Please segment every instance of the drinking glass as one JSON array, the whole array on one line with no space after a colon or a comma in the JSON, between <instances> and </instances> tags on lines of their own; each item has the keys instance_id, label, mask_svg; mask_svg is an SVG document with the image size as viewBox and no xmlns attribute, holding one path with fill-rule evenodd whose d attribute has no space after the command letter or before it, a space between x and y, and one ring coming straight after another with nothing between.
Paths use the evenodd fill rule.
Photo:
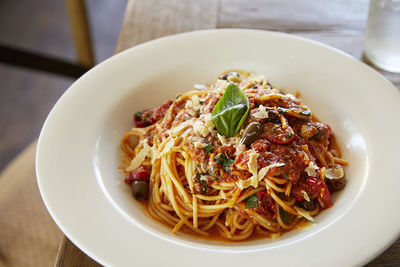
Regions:
<instances>
[{"instance_id":1,"label":"drinking glass","mask_svg":"<svg viewBox=\"0 0 400 267\"><path fill-rule=\"evenodd\" d=\"M370 0L369 15L365 34L364 51L365 56L375 65L385 70L393 72L400 72L400 0Z\"/></svg>"}]
</instances>

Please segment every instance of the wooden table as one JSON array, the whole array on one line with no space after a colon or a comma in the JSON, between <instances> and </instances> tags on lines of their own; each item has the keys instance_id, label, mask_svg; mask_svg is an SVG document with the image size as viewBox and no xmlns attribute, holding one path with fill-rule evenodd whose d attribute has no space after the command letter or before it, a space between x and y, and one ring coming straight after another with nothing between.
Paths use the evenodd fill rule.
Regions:
<instances>
[{"instance_id":1,"label":"wooden table","mask_svg":"<svg viewBox=\"0 0 400 267\"><path fill-rule=\"evenodd\" d=\"M167 35L194 30L217 28L250 28L285 32L322 42L344 51L361 60L366 61L362 56L363 44L363 37L368 11L368 0L356 0L350 1L344 0L326 1L304 0L295 1L289 0L254 0L250 1L240 0L170 0L166 1L152 0L129 0L127 6L119 39L116 48L116 53L143 42ZM88 257L64 237L60 247L55 266L98 266L98 264ZM400 238L381 255L366 266L400 266ZM400 90L400 74L395 74L376 69L391 81Z\"/></svg>"}]
</instances>

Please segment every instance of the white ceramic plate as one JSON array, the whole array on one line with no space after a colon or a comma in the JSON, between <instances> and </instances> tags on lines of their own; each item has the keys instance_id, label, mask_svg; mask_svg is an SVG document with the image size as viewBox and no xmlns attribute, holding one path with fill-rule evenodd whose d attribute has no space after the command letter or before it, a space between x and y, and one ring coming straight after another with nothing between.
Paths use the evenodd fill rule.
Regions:
<instances>
[{"instance_id":1,"label":"white ceramic plate","mask_svg":"<svg viewBox=\"0 0 400 267\"><path fill-rule=\"evenodd\" d=\"M45 203L54 220L71 241L98 262L110 266L206 266L256 266L255 264L310 266L339 266L364 264L388 247L400 235L400 215L398 211L400 179L398 152L400 148L399 137L400 94L387 80L363 63L337 50L319 43L286 34L249 30L210 30L187 33L159 39L132 48L109 59L92 69L71 86L56 104L45 122L38 142L36 168L39 186ZM156 106L179 93L191 90L194 83L211 83L218 74L227 69L240 69L264 74L274 86L289 92L300 90L302 99L321 120L330 124L342 148L343 157L351 162L346 171L349 185L334 198L334 206L317 216L316 225L303 231L293 231L276 240L265 239L239 243L225 243L172 235L166 228L147 217L126 186L121 186L122 177L117 170L120 160L119 144L121 136L132 126L133 112Z\"/></svg>"}]
</instances>

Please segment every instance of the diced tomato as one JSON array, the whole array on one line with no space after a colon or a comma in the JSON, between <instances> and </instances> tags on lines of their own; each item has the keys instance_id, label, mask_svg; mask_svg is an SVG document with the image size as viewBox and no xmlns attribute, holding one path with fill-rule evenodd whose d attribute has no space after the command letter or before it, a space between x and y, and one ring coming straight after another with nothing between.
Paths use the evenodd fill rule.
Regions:
<instances>
[{"instance_id":1,"label":"diced tomato","mask_svg":"<svg viewBox=\"0 0 400 267\"><path fill-rule=\"evenodd\" d=\"M331 207L333 204L331 199L331 195L326 185L323 181L319 180L316 179L312 177L308 177L307 179L307 183L311 185L317 193L317 197L318 201L322 208L326 209L327 208Z\"/></svg>"},{"instance_id":2,"label":"diced tomato","mask_svg":"<svg viewBox=\"0 0 400 267\"><path fill-rule=\"evenodd\" d=\"M333 137L333 133L329 125L327 124L325 124L326 129L328 137L328 140L331 140Z\"/></svg>"},{"instance_id":3,"label":"diced tomato","mask_svg":"<svg viewBox=\"0 0 400 267\"><path fill-rule=\"evenodd\" d=\"M269 148L271 144L268 140L263 139L259 139L257 140L251 144L251 148L255 150L257 153L264 152L268 151L268 147Z\"/></svg>"},{"instance_id":4,"label":"diced tomato","mask_svg":"<svg viewBox=\"0 0 400 267\"><path fill-rule=\"evenodd\" d=\"M150 123L153 124L154 124L165 116L166 112L173 102L173 100L167 100L167 101L162 104L162 105L155 109L152 115L149 120Z\"/></svg>"},{"instance_id":5,"label":"diced tomato","mask_svg":"<svg viewBox=\"0 0 400 267\"><path fill-rule=\"evenodd\" d=\"M268 193L267 191L262 191L257 194L258 201L258 207L254 208L256 212L266 216L266 218L271 219L275 217L276 217L277 212L276 211L273 199Z\"/></svg>"},{"instance_id":6,"label":"diced tomato","mask_svg":"<svg viewBox=\"0 0 400 267\"><path fill-rule=\"evenodd\" d=\"M141 112L136 112L134 116L134 121L136 126L140 128L143 128L148 126L152 124L149 122L149 118L151 117L153 113L152 110L145 110Z\"/></svg>"},{"instance_id":7,"label":"diced tomato","mask_svg":"<svg viewBox=\"0 0 400 267\"><path fill-rule=\"evenodd\" d=\"M317 192L312 185L302 180L299 180L297 183L292 186L291 193L295 199L299 202L300 202L304 201L305 197L303 191L308 195L310 199L313 199L317 197Z\"/></svg>"},{"instance_id":8,"label":"diced tomato","mask_svg":"<svg viewBox=\"0 0 400 267\"><path fill-rule=\"evenodd\" d=\"M157 108L153 109L143 110L145 111L135 113L134 118L135 125L140 128L146 127L150 125L154 124L165 116L166 112L173 102L173 100L167 100L167 101Z\"/></svg>"},{"instance_id":9,"label":"diced tomato","mask_svg":"<svg viewBox=\"0 0 400 267\"><path fill-rule=\"evenodd\" d=\"M138 180L143 180L148 181L150 177L150 173L142 166L135 170L130 172L128 176L128 177L125 178L124 182L128 184L131 184L133 181Z\"/></svg>"},{"instance_id":10,"label":"diced tomato","mask_svg":"<svg viewBox=\"0 0 400 267\"><path fill-rule=\"evenodd\" d=\"M264 127L264 134L267 139L272 142L278 144L287 144L294 140L295 138L295 134L293 130L289 125L284 129L283 130L282 125L274 123L268 122L267 122Z\"/></svg>"}]
</instances>

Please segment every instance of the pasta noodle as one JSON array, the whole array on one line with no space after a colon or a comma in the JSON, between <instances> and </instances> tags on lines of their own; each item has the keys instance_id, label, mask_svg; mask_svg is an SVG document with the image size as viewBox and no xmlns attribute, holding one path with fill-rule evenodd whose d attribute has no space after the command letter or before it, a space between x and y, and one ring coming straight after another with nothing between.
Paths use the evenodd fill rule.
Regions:
<instances>
[{"instance_id":1,"label":"pasta noodle","mask_svg":"<svg viewBox=\"0 0 400 267\"><path fill-rule=\"evenodd\" d=\"M216 81L204 90L192 90L166 102L160 107L136 113L135 120L137 127L130 130L122 137L121 146L124 156L121 167L125 176L125 182L132 186L134 196L142 199L150 216L171 228L172 233L185 233L216 238L239 241L261 236L277 238L283 233L295 228L299 222L310 221L322 210L332 206L331 194L344 187L345 179L342 166L347 165L347 161L342 159L332 131L328 125L320 122L311 114L311 110L290 94L285 94L273 87L263 76L240 71L223 73ZM244 104L233 106L225 110L221 114L234 111L241 114L232 113L230 119L236 116L243 121L235 134L223 134L223 127L231 129L233 125L219 124L214 114L222 101L229 86L241 90L235 101L241 96ZM147 184L149 193L145 193ZM327 171L331 174L328 178Z\"/></svg>"}]
</instances>

